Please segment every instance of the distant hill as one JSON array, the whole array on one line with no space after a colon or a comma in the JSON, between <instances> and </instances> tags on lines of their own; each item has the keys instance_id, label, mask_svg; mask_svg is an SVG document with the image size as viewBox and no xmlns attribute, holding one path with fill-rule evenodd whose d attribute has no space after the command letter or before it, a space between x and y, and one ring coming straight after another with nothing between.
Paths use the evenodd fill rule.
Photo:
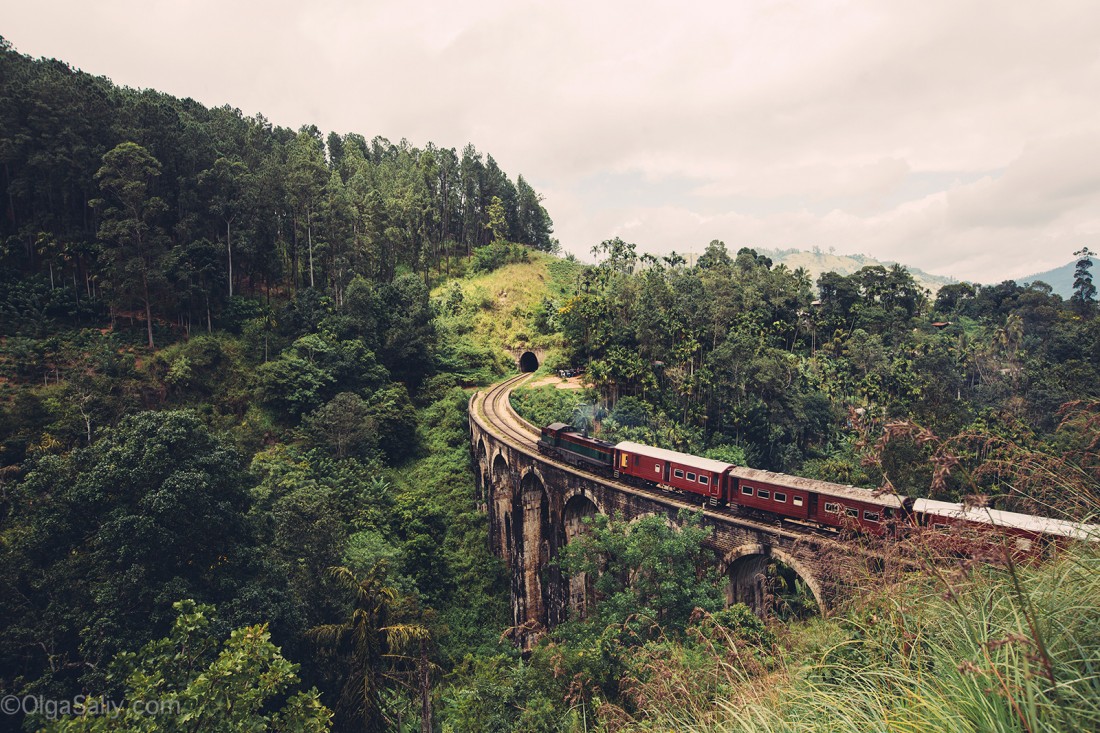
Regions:
<instances>
[{"instance_id":1,"label":"distant hill","mask_svg":"<svg viewBox=\"0 0 1100 733\"><path fill-rule=\"evenodd\" d=\"M775 250L756 248L758 252L772 259L774 264L783 264L792 271L800 267L805 268L815 283L820 275L831 271L843 275L851 275L866 266L881 265L887 267L892 266L895 262L883 261L864 255L840 255L818 251L804 251L795 249ZM942 286L958 282L955 278L934 275L906 265L906 267L920 285L935 294ZM687 258L689 263L693 263L698 254L688 254Z\"/></svg>"},{"instance_id":2,"label":"distant hill","mask_svg":"<svg viewBox=\"0 0 1100 733\"><path fill-rule=\"evenodd\" d=\"M893 266L894 262L882 261L863 255L840 255L818 251L784 250L766 250L760 249L761 253L772 258L775 264L782 263L792 270L802 267L808 271L815 282L821 274L832 271L842 275L851 275L866 266L881 265L887 267ZM920 285L935 294L942 286L957 282L956 278L934 275L902 263Z\"/></svg>"},{"instance_id":3,"label":"distant hill","mask_svg":"<svg viewBox=\"0 0 1100 733\"><path fill-rule=\"evenodd\" d=\"M1021 284L1037 281L1045 282L1053 288L1054 293L1060 295L1065 299L1069 299L1073 293L1073 284L1076 261L1072 261L1060 267L1040 273L1016 279Z\"/></svg>"}]
</instances>

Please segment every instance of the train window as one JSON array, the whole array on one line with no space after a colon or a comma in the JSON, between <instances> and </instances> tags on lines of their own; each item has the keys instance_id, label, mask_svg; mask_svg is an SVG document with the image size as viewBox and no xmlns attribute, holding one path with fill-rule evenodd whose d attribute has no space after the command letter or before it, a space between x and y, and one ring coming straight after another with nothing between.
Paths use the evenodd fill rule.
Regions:
<instances>
[{"instance_id":1,"label":"train window","mask_svg":"<svg viewBox=\"0 0 1100 733\"><path fill-rule=\"evenodd\" d=\"M709 478L706 476L700 475L698 478L698 482L703 485L708 485L709 483Z\"/></svg>"},{"instance_id":2,"label":"train window","mask_svg":"<svg viewBox=\"0 0 1100 733\"><path fill-rule=\"evenodd\" d=\"M880 521L880 517L879 513L870 511L864 510L863 515L864 520L876 523Z\"/></svg>"},{"instance_id":3,"label":"train window","mask_svg":"<svg viewBox=\"0 0 1100 733\"><path fill-rule=\"evenodd\" d=\"M752 487L747 485L742 485L741 489L741 493L745 495L751 496L754 492Z\"/></svg>"},{"instance_id":4,"label":"train window","mask_svg":"<svg viewBox=\"0 0 1100 733\"><path fill-rule=\"evenodd\" d=\"M947 531L949 528L948 524L944 523L933 523L933 529L937 531Z\"/></svg>"},{"instance_id":5,"label":"train window","mask_svg":"<svg viewBox=\"0 0 1100 733\"><path fill-rule=\"evenodd\" d=\"M638 455L634 455L634 464L636 467L639 463L639 457Z\"/></svg>"},{"instance_id":6,"label":"train window","mask_svg":"<svg viewBox=\"0 0 1100 733\"><path fill-rule=\"evenodd\" d=\"M846 516L858 519L859 514L859 510L854 508L846 508L845 511Z\"/></svg>"},{"instance_id":7,"label":"train window","mask_svg":"<svg viewBox=\"0 0 1100 733\"><path fill-rule=\"evenodd\" d=\"M786 494L781 492L776 492L773 497L776 502L785 503L787 498Z\"/></svg>"},{"instance_id":8,"label":"train window","mask_svg":"<svg viewBox=\"0 0 1100 733\"><path fill-rule=\"evenodd\" d=\"M655 473L661 473L661 465L657 463L654 467Z\"/></svg>"},{"instance_id":9,"label":"train window","mask_svg":"<svg viewBox=\"0 0 1100 733\"><path fill-rule=\"evenodd\" d=\"M824 505L824 510L828 513L839 514L841 510L840 504L831 502L826 502Z\"/></svg>"},{"instance_id":10,"label":"train window","mask_svg":"<svg viewBox=\"0 0 1100 733\"><path fill-rule=\"evenodd\" d=\"M1017 550L1025 552L1031 551L1033 544L1031 539L1023 537L1017 537L1015 541L1016 547Z\"/></svg>"},{"instance_id":11,"label":"train window","mask_svg":"<svg viewBox=\"0 0 1100 733\"><path fill-rule=\"evenodd\" d=\"M696 479L696 474L688 471L687 476L687 480L690 481L694 482Z\"/></svg>"},{"instance_id":12,"label":"train window","mask_svg":"<svg viewBox=\"0 0 1100 733\"><path fill-rule=\"evenodd\" d=\"M770 498L770 490L759 489L757 492L757 496L762 499L766 499Z\"/></svg>"},{"instance_id":13,"label":"train window","mask_svg":"<svg viewBox=\"0 0 1100 733\"><path fill-rule=\"evenodd\" d=\"M888 519L894 517L894 510L891 508L883 508L883 516Z\"/></svg>"},{"instance_id":14,"label":"train window","mask_svg":"<svg viewBox=\"0 0 1100 733\"><path fill-rule=\"evenodd\" d=\"M804 501L803 497L798 496L794 496L792 499L792 504L795 506L800 507L804 505Z\"/></svg>"},{"instance_id":15,"label":"train window","mask_svg":"<svg viewBox=\"0 0 1100 733\"><path fill-rule=\"evenodd\" d=\"M684 478L684 471L680 469L674 469L674 476L677 478Z\"/></svg>"}]
</instances>

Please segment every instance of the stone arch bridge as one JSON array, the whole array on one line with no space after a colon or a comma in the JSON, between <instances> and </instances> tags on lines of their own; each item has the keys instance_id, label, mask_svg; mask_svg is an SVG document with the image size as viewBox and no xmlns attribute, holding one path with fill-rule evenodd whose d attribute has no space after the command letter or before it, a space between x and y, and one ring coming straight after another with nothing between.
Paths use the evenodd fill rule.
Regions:
<instances>
[{"instance_id":1,"label":"stone arch bridge","mask_svg":"<svg viewBox=\"0 0 1100 733\"><path fill-rule=\"evenodd\" d=\"M631 520L656 513L675 521L681 508L700 509L690 498L637 488L551 459L537 451L538 429L518 417L507 402L512 387L527 375L521 375L474 395L470 404L471 445L480 500L489 517L491 550L508 564L511 580L511 601L518 642L526 649L542 630L564 621L570 613L585 615L593 600L585 578L566 578L552 561L562 548L585 529L584 518L599 513ZM745 603L760 612L766 603L763 570L771 557L794 569L810 589L824 613L836 602L855 559L862 565L875 560L844 544L810 531L751 520L720 509L705 509L704 524L712 529L710 547L721 572L728 577L727 601Z\"/></svg>"}]
</instances>

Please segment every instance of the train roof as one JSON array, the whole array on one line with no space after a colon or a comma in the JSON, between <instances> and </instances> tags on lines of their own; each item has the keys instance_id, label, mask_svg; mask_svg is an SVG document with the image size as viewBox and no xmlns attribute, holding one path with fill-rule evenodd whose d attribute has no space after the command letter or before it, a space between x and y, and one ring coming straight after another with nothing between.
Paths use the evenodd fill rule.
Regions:
<instances>
[{"instance_id":1,"label":"train roof","mask_svg":"<svg viewBox=\"0 0 1100 733\"><path fill-rule=\"evenodd\" d=\"M735 466L729 473L740 480L757 481L777 486L808 491L822 495L899 509L904 507L905 498L892 493L882 493L852 486L744 467Z\"/></svg>"},{"instance_id":2,"label":"train roof","mask_svg":"<svg viewBox=\"0 0 1100 733\"><path fill-rule=\"evenodd\" d=\"M573 429L571 425L561 422L553 422L545 428L550 431L559 432L564 429Z\"/></svg>"},{"instance_id":3,"label":"train roof","mask_svg":"<svg viewBox=\"0 0 1100 733\"><path fill-rule=\"evenodd\" d=\"M616 444L617 449L649 457L693 467L707 471L721 473L732 467L732 464L716 460L628 441L624 441Z\"/></svg>"},{"instance_id":4,"label":"train roof","mask_svg":"<svg viewBox=\"0 0 1100 733\"><path fill-rule=\"evenodd\" d=\"M969 507L959 504L926 499L915 499L913 506L913 511L936 516L941 516L1042 534L1055 535L1084 540L1100 540L1100 526L981 507Z\"/></svg>"}]
</instances>

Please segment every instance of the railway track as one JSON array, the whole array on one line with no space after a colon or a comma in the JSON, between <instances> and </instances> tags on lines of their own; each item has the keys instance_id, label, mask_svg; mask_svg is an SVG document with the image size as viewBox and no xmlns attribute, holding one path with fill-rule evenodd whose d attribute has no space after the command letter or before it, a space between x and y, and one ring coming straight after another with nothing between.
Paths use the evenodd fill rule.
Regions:
<instances>
[{"instance_id":1,"label":"railway track","mask_svg":"<svg viewBox=\"0 0 1100 733\"><path fill-rule=\"evenodd\" d=\"M737 524L791 540L804 540L812 536L817 541L829 541L826 536L804 531L791 531L780 524L758 521L734 513L727 508L716 508L684 499L681 495L673 494L664 491L626 484L584 469L554 460L540 453L537 446L540 429L520 417L510 405L510 392L531 377L530 373L515 376L490 387L487 391L476 393L472 399L472 412L481 418L481 424L499 439L544 462L552 463L558 468L592 480L613 486L619 491L649 498L674 508L695 511L702 509L704 516L715 520Z\"/></svg>"},{"instance_id":2,"label":"railway track","mask_svg":"<svg viewBox=\"0 0 1100 733\"><path fill-rule=\"evenodd\" d=\"M510 402L510 392L531 377L531 373L525 373L499 383L490 388L481 401L482 412L489 424L501 432L506 441L518 447L537 453L537 441L540 434L539 429L521 418L512 408Z\"/></svg>"},{"instance_id":3,"label":"railway track","mask_svg":"<svg viewBox=\"0 0 1100 733\"><path fill-rule=\"evenodd\" d=\"M705 517L713 521L746 527L772 536L776 541L799 542L811 542L823 549L830 547L842 549L852 555L886 560L887 554L874 548L851 543L837 537L836 533L797 523L780 521L772 522L749 516L728 507L714 507L687 499L684 495L625 483L576 466L558 461L540 453L537 443L541 430L518 415L510 404L510 392L530 378L532 374L524 373L495 384L487 390L476 392L471 401L470 416L487 432L516 449L540 461L554 465L557 469L612 487L617 491L647 498L671 508L702 512ZM921 567L921 563L914 559L900 559L901 565L912 570Z\"/></svg>"}]
</instances>

